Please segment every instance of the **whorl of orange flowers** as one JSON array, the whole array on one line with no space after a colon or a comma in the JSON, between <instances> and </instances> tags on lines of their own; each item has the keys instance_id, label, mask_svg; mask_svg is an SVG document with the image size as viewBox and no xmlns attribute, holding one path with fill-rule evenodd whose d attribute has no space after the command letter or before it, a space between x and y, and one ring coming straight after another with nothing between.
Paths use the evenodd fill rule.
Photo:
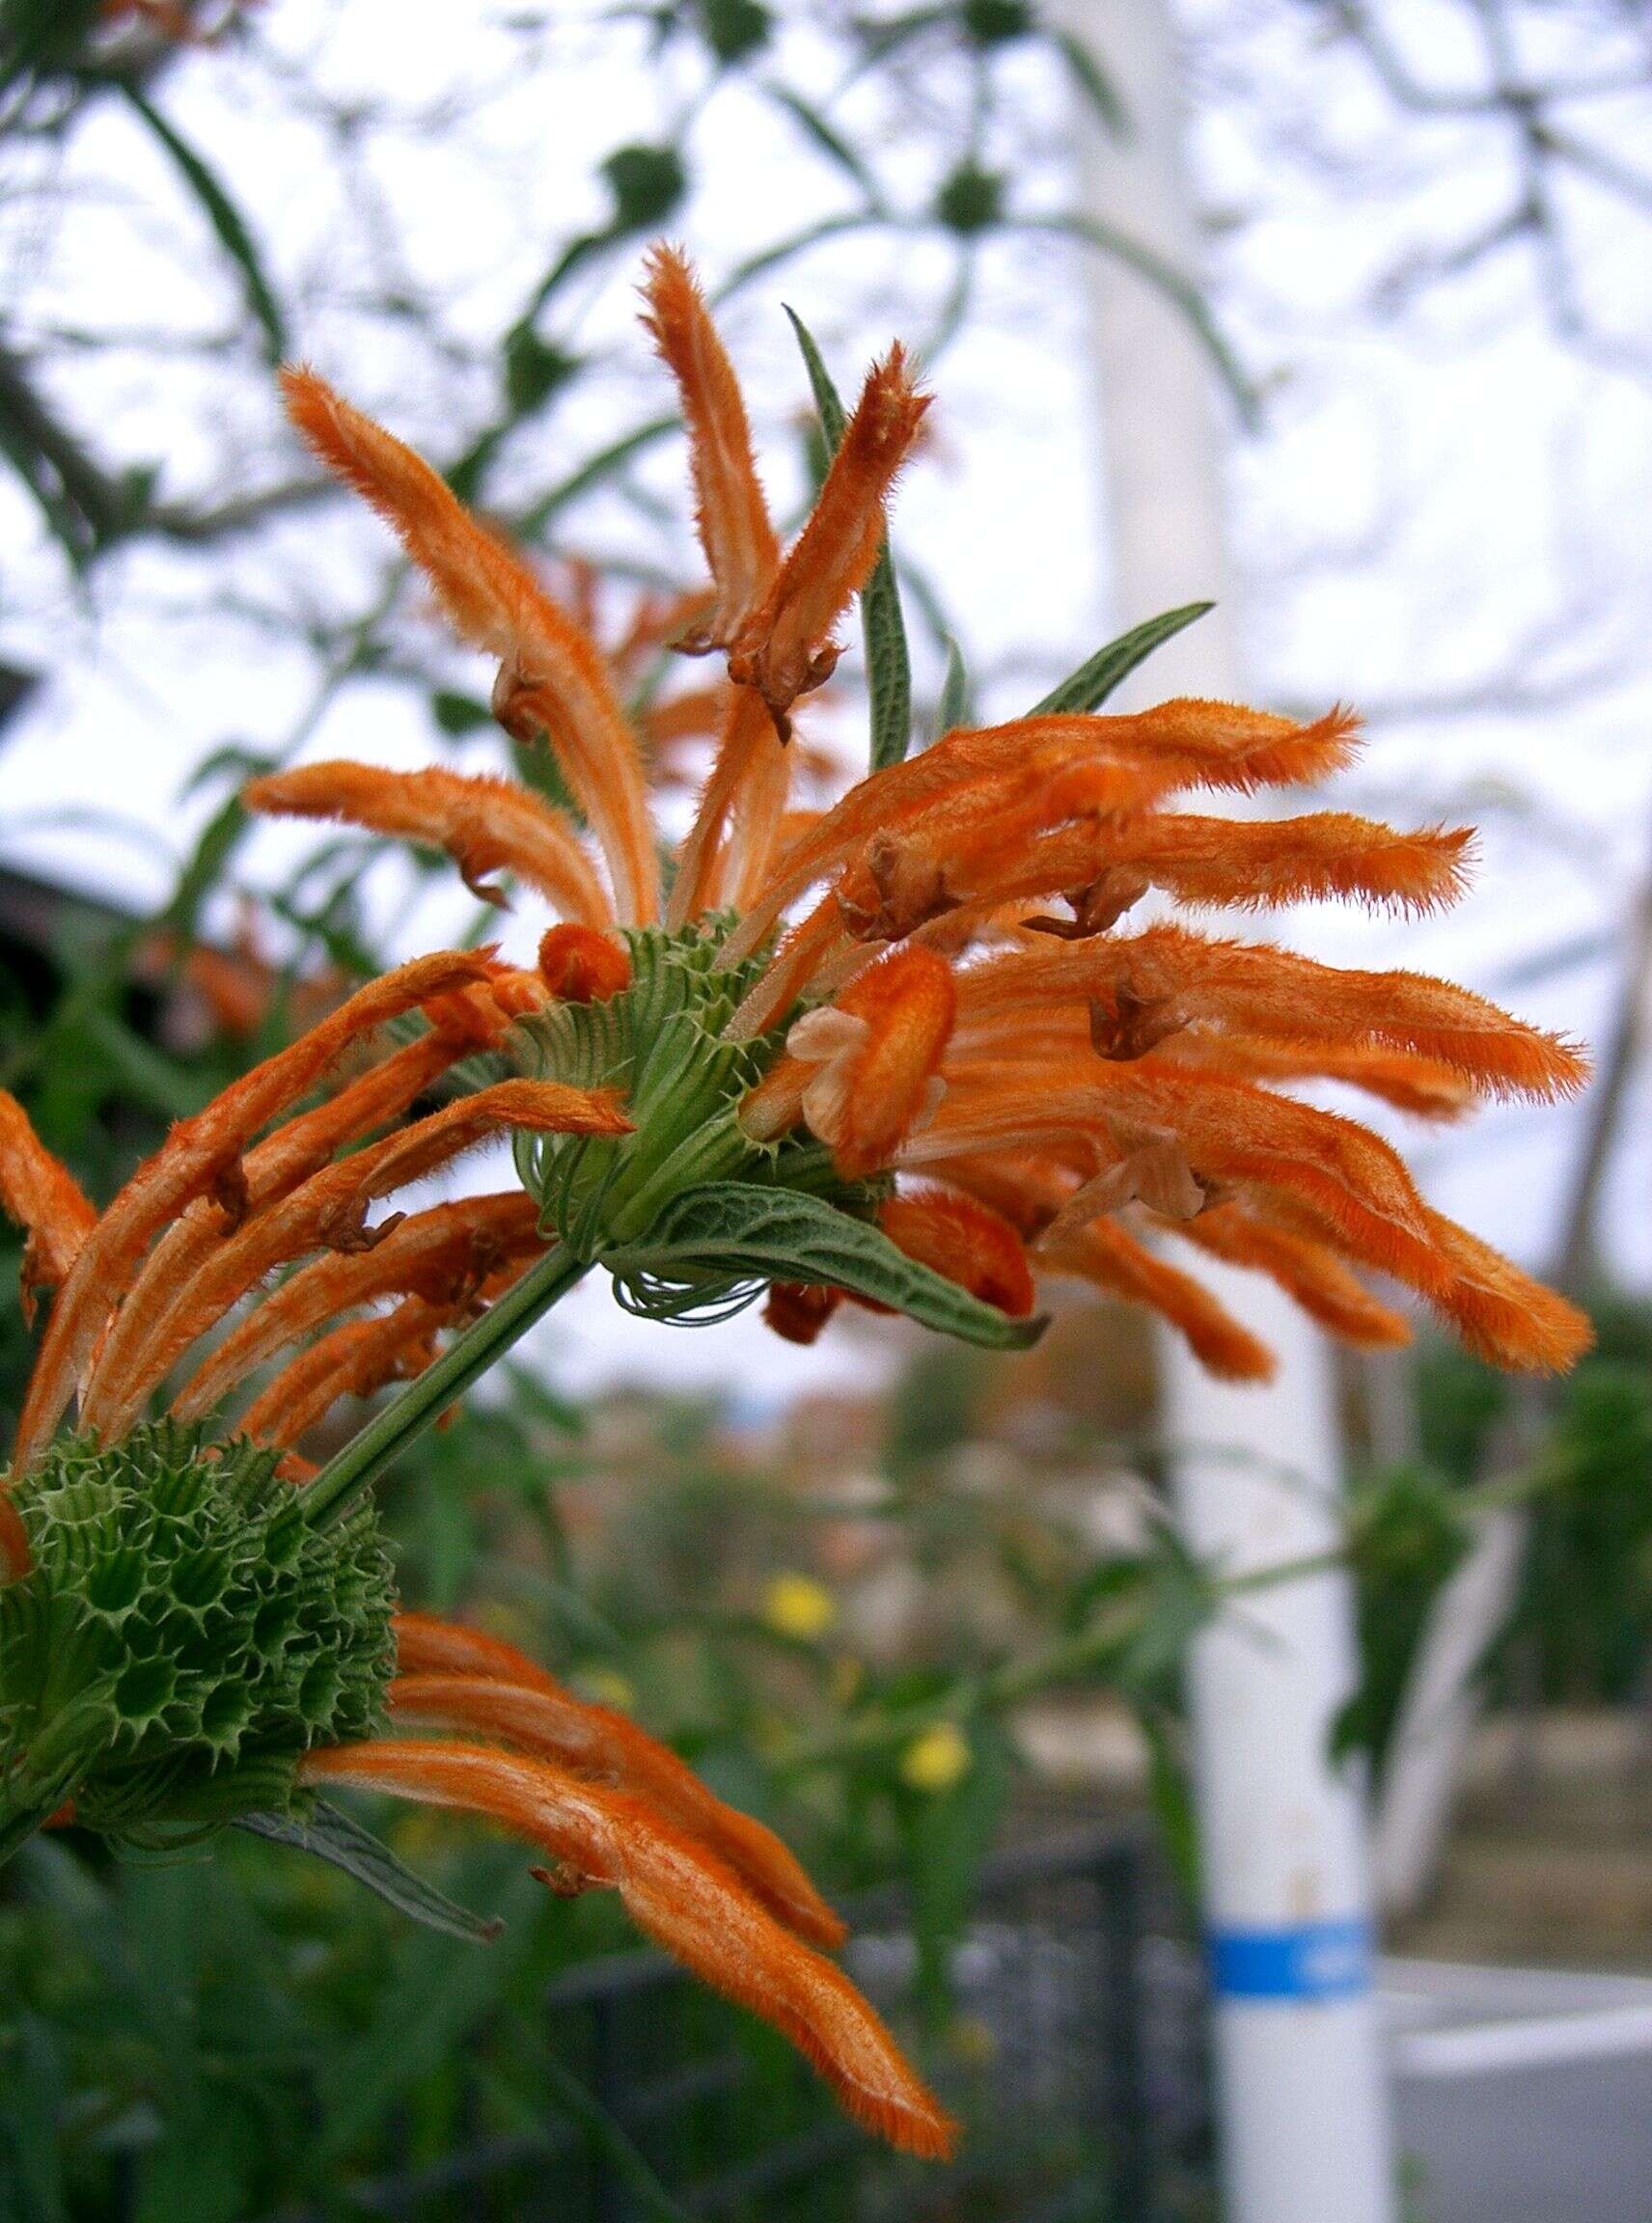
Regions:
<instances>
[{"instance_id":1,"label":"whorl of orange flowers","mask_svg":"<svg viewBox=\"0 0 1652 2223\"><path fill-rule=\"evenodd\" d=\"M12 1098L0 1092L0 1204L27 1232L23 1295L56 1289L9 1474L0 1478L0 1623L6 1585L29 1583L37 1561L17 1501L72 1396L83 1436L118 1447L192 1348L214 1335L169 1396L173 1417L194 1423L240 1403L228 1437L280 1450L300 1509L313 1469L292 1446L344 1396L361 1397L430 1361L438 1335L503 1295L548 1248L533 1199L518 1190L445 1202L362 1229L363 1209L502 1127L594 1136L627 1131L613 1092L511 1079L415 1116L417 1101L482 1042L496 1042L512 1013L497 963L486 951L432 955L368 985L317 1027L179 1126L99 1217ZM773 2022L814 2062L857 2119L903 2148L931 2157L950 2152L954 2127L909 2067L879 2018L827 1954L842 1942L844 1928L773 1832L718 1800L669 1749L622 1715L580 1701L520 1653L472 1629L403 1613L382 1702L395 1736L302 1752L293 1778L302 1789L352 1783L489 1816L539 1844L551 1859L543 1878L561 1892L611 1887L642 1929L705 1981ZM32 1818L16 1786L30 1778L31 1751L0 1743L0 1857L26 1826L75 1821L75 1775ZM419 1014L426 1029L410 1045L385 1048L382 1029ZM0 1679L0 1718L28 1718L27 1704Z\"/></svg>"},{"instance_id":2,"label":"whorl of orange flowers","mask_svg":"<svg viewBox=\"0 0 1652 2223\"><path fill-rule=\"evenodd\" d=\"M645 320L681 392L708 591L693 599L679 646L724 659L719 732L710 771L662 899L647 801L654 762L593 642L423 462L306 370L288 373L289 406L316 452L391 522L464 638L499 657L496 707L509 732L551 748L590 828L495 780L315 763L255 782L247 800L262 810L335 818L445 846L469 876L508 871L562 913L541 974L516 993L585 1000L623 989L628 928L687 929L731 911L720 956L730 969L762 960L726 1031L751 1044L785 1025L785 1044L745 1097L740 1124L756 1145L809 1134L830 1147L844 1180L895 1179L882 1222L894 1241L973 1287L1030 1288L1029 1273L1084 1279L1163 1314L1218 1373L1264 1378L1271 1356L1163 1250L1179 1245L1268 1276L1331 1331L1363 1345L1402 1341L1406 1321L1365 1290L1354 1270L1376 1269L1423 1301L1492 1363L1543 1370L1568 1365L1590 1336L1582 1314L1427 1206L1395 1150L1357 1121L1282 1092L1297 1082L1332 1081L1433 1121L1458 1117L1480 1096L1564 1097L1586 1078L1581 1052L1450 983L1415 973L1345 970L1162 915L1167 906L1264 910L1333 897L1416 914L1452 902L1464 888L1472 836L1462 828L1395 829L1336 810L1235 819L1182 808L1199 790L1247 795L1325 779L1356 754L1357 723L1341 709L1307 725L1223 702L1180 700L1130 716L1056 712L946 734L922 753L871 774L823 812L787 817L796 704L833 670L843 608L867 580L884 531L886 497L927 407L898 348L869 372L808 522L784 552L759 487L740 388L687 263L662 247L647 266ZM833 1306L783 1283L769 1315L790 1336L817 1332ZM1154 891L1159 914L1140 926L1130 915ZM671 731L669 696L647 719Z\"/></svg>"}]
</instances>

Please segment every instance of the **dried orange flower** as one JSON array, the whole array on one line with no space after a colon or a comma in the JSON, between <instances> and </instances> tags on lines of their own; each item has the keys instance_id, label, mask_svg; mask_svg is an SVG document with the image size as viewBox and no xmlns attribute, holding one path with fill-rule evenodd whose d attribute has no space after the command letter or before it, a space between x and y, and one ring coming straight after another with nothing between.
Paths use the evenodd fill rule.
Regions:
<instances>
[{"instance_id":1,"label":"dried orange flower","mask_svg":"<svg viewBox=\"0 0 1652 2223\"><path fill-rule=\"evenodd\" d=\"M645 320L680 390L708 586L677 645L724 660L722 740L697 810L659 893L645 750L594 644L418 458L305 370L287 380L294 417L319 454L389 519L464 636L501 658L496 703L507 731L551 749L589 823L604 885L571 884L585 837L535 798L510 811L502 783L316 764L254 783L250 804L400 830L449 848L467 872L509 870L562 912L539 966L552 1003L515 1029L517 1056L539 1078L620 1086L637 1131L619 1141L523 1141L518 1164L566 1246L614 1269L623 1300L659 1317L703 1316L769 1289L767 1317L783 1335L812 1340L844 1292L990 1342L1029 1333L1031 1275L1079 1277L1161 1312L1218 1373L1260 1379L1271 1356L1163 1250L1181 1246L1269 1276L1332 1332L1373 1345L1402 1339L1407 1323L1357 1278L1367 1268L1395 1278L1495 1364L1546 1370L1569 1363L1589 1339L1583 1316L1427 1206L1397 1153L1370 1129L1286 1092L1295 1082L1333 1081L1435 1121L1458 1116L1482 1095L1565 1096L1586 1076L1580 1051L1447 982L1408 972L1346 971L1164 917L1167 904L1260 910L1335 897L1415 914L1453 901L1463 889L1472 836L1462 828L1394 829L1339 811L1235 819L1183 808L1200 790L1247 794L1323 780L1355 755L1357 723L1342 709L1306 725L1219 701L1177 700L1130 716L1097 714L1098 689L1077 686L1020 721L947 732L921 754L886 762L822 813L791 812L792 717L836 663L842 611L872 577L890 489L928 406L898 347L869 372L803 532L784 550L768 513L736 377L687 263L662 247L647 263ZM1151 924L1130 917L1151 891L1160 898Z\"/></svg>"}]
</instances>

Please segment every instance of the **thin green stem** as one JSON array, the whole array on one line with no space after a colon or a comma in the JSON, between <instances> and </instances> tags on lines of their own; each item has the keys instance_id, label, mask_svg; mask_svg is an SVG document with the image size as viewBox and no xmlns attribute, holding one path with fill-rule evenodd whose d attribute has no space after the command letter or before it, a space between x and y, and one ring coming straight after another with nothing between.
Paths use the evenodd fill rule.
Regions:
<instances>
[{"instance_id":1,"label":"thin green stem","mask_svg":"<svg viewBox=\"0 0 1652 2223\"><path fill-rule=\"evenodd\" d=\"M588 1267L561 1244L465 1331L331 1460L295 1501L312 1526L330 1523L454 1401L499 1358L582 1277Z\"/></svg>"}]
</instances>

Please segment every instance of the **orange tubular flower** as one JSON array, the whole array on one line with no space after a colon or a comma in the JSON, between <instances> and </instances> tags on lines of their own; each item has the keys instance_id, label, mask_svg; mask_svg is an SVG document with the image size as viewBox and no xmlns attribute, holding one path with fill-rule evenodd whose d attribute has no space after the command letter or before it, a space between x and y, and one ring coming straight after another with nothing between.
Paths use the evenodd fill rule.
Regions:
<instances>
[{"instance_id":1,"label":"orange tubular flower","mask_svg":"<svg viewBox=\"0 0 1652 2223\"><path fill-rule=\"evenodd\" d=\"M652 1799L662 1814L702 1839L788 1928L817 1946L834 1951L845 1941L845 1926L820 1897L794 1857L773 1833L723 1804L675 1754L620 1713L580 1702L526 1656L494 1637L405 1612L397 1618L399 1677L390 1689L390 1704L397 1716L427 1726L477 1728L519 1749Z\"/></svg>"},{"instance_id":2,"label":"orange tubular flower","mask_svg":"<svg viewBox=\"0 0 1652 2223\"><path fill-rule=\"evenodd\" d=\"M484 877L498 870L510 870L548 901L585 922L599 926L612 919L610 904L567 819L530 791L500 779L462 776L437 767L399 774L353 763L315 763L253 782L245 793L248 806L268 814L332 818L445 849L459 868L466 886L485 900L504 905L504 896Z\"/></svg>"},{"instance_id":3,"label":"orange tubular flower","mask_svg":"<svg viewBox=\"0 0 1652 2223\"><path fill-rule=\"evenodd\" d=\"M11 1095L0 1090L0 1210L28 1232L20 1271L20 1295L26 1322L33 1323L37 1294L57 1287L66 1279L97 1216L67 1169L41 1146L24 1112Z\"/></svg>"},{"instance_id":4,"label":"orange tubular flower","mask_svg":"<svg viewBox=\"0 0 1652 2223\"><path fill-rule=\"evenodd\" d=\"M1395 1339L1401 1318L1364 1291L1355 1268L1393 1275L1498 1363L1541 1368L1568 1364L1590 1335L1583 1316L1428 1210L1396 1153L1369 1129L1285 1093L1297 1082L1338 1083L1426 1119L1456 1118L1479 1096L1565 1096L1583 1084L1583 1054L1451 984L1413 973L1347 970L1166 919L1130 928L1143 897L1238 910L1340 897L1412 914L1453 902L1463 887L1473 837L1465 828L1397 830L1336 810L1234 820L1183 808L1199 789L1249 795L1326 779L1352 761L1360 736L1344 708L1304 725L1233 704L1185 699L1121 717L1076 706L1078 689L1023 720L947 733L923 752L883 765L821 813L786 819L789 718L836 661L835 626L870 575L892 485L928 408L898 347L870 372L803 533L783 555L760 491L739 386L697 284L679 254L657 250L646 275L646 322L682 396L702 546L711 583L687 646L725 658L722 739L661 918L645 873L619 869L605 825L636 823L636 748L602 725L607 808L573 782L606 856L631 971L618 991L564 955L543 975L564 998L564 1016L526 1021L535 1071L576 1079L629 1072L640 1132L634 1148L533 1151L531 1187L571 1242L617 1262L631 1302L690 1311L692 1288L750 1289L732 1251L721 1282L693 1244L682 1276L647 1249L649 1226L685 1227L675 1197L751 1177L821 1195L823 1156L862 1227L929 1229L941 1278L982 1287L976 1251L940 1245L933 1192L915 1219L879 1194L913 1172L997 1209L991 1166L1015 1169L1014 1233L1041 1268L1096 1280L1160 1311L1228 1376L1262 1376L1258 1347L1139 1239L1184 1241L1274 1277L1325 1325L1363 1343ZM501 654L503 720L555 661L523 644L543 634L589 678L594 645L574 645L522 563L468 518L409 453L302 373L289 390L312 444L394 522L463 634ZM831 1288L889 1303L893 1273L821 1255L766 1264L776 1331L802 1340L820 1331ZM702 1095L664 1088L688 1013L729 1050ZM939 1324L991 1339L978 1312L949 1313L913 1291L897 1301ZM570 1028L565 1004L603 994L614 1022L601 1037ZM343 809L349 777L325 767L317 810ZM458 815L419 834L463 851ZM1027 1289L1025 1256L987 1309ZM663 997L651 975L682 965Z\"/></svg>"},{"instance_id":5,"label":"orange tubular flower","mask_svg":"<svg viewBox=\"0 0 1652 2223\"><path fill-rule=\"evenodd\" d=\"M376 1743L309 1753L299 1768L308 1784L342 1783L488 1815L542 1846L559 1866L544 1878L558 1889L615 1888L637 1926L705 1982L774 2024L816 2065L853 2117L904 2150L933 2159L949 2155L956 2128L911 2072L880 2019L835 1963L809 1948L753 1898L733 1873L693 1838L661 1821L650 1800L583 1780L547 1761L436 1741Z\"/></svg>"},{"instance_id":6,"label":"orange tubular flower","mask_svg":"<svg viewBox=\"0 0 1652 2223\"><path fill-rule=\"evenodd\" d=\"M765 1141L790 1128L801 1113L814 1134L831 1145L838 1169L848 1181L862 1178L888 1163L899 1143L935 1111L944 1089L937 1073L953 1022L957 999L951 970L941 958L921 947L899 949L858 976L835 1002L800 1019L787 1034L787 1053L747 1100L740 1115L748 1133Z\"/></svg>"},{"instance_id":7,"label":"orange tubular flower","mask_svg":"<svg viewBox=\"0 0 1652 2223\"><path fill-rule=\"evenodd\" d=\"M1033 1277L1022 1240L1007 1220L971 1196L929 1189L891 1196L879 1211L879 1226L904 1254L913 1257L1012 1318L1031 1315L1034 1303Z\"/></svg>"}]
</instances>

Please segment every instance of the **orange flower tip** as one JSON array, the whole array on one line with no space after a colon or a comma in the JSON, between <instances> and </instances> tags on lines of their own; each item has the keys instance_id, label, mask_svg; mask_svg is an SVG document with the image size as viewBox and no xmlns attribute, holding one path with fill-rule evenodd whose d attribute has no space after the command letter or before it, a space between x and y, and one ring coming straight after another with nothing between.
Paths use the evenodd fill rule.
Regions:
<instances>
[{"instance_id":1,"label":"orange flower tip","mask_svg":"<svg viewBox=\"0 0 1652 2223\"><path fill-rule=\"evenodd\" d=\"M1207 1371L1217 1378L1242 1386L1260 1386L1274 1381L1279 1366L1274 1351L1235 1324L1225 1323L1221 1330L1208 1326L1201 1334L1189 1336L1190 1345Z\"/></svg>"},{"instance_id":2,"label":"orange flower tip","mask_svg":"<svg viewBox=\"0 0 1652 2223\"><path fill-rule=\"evenodd\" d=\"M932 397L918 385L916 369L901 343L896 341L883 359L872 365L855 416L864 422L864 436L869 460L894 452L901 456L909 450L932 403Z\"/></svg>"},{"instance_id":3,"label":"orange flower tip","mask_svg":"<svg viewBox=\"0 0 1652 2223\"><path fill-rule=\"evenodd\" d=\"M351 436L350 421L357 413L311 365L302 363L283 366L277 375L289 418L317 456L338 475L356 483L360 469L355 439Z\"/></svg>"},{"instance_id":4,"label":"orange flower tip","mask_svg":"<svg viewBox=\"0 0 1652 2223\"><path fill-rule=\"evenodd\" d=\"M920 2159L946 2162L952 2160L962 2129L958 2122L945 2111L928 2089L913 2078L910 2087L899 2095L839 2087L848 2111L867 2128L885 2139L890 2145Z\"/></svg>"},{"instance_id":5,"label":"orange flower tip","mask_svg":"<svg viewBox=\"0 0 1652 2223\"><path fill-rule=\"evenodd\" d=\"M769 1288L763 1310L764 1323L782 1339L806 1347L814 1343L842 1301L842 1292L823 1285L775 1282Z\"/></svg>"},{"instance_id":6,"label":"orange flower tip","mask_svg":"<svg viewBox=\"0 0 1652 2223\"><path fill-rule=\"evenodd\" d=\"M1036 1296L1033 1276L1022 1237L1007 1220L972 1197L932 1191L890 1196L879 1210L879 1226L899 1250L1013 1318L1032 1314Z\"/></svg>"},{"instance_id":7,"label":"orange flower tip","mask_svg":"<svg viewBox=\"0 0 1652 2223\"><path fill-rule=\"evenodd\" d=\"M568 1002L579 1003L607 1001L631 985L631 967L628 953L608 936L582 924L564 923L551 927L540 940L537 957L538 974L553 997Z\"/></svg>"},{"instance_id":8,"label":"orange flower tip","mask_svg":"<svg viewBox=\"0 0 1652 2223\"><path fill-rule=\"evenodd\" d=\"M1593 1324L1578 1306L1538 1283L1528 1283L1517 1297L1487 1300L1480 1291L1445 1300L1463 1339L1473 1354L1505 1370L1550 1375L1567 1372L1593 1347L1596 1337Z\"/></svg>"}]
</instances>

